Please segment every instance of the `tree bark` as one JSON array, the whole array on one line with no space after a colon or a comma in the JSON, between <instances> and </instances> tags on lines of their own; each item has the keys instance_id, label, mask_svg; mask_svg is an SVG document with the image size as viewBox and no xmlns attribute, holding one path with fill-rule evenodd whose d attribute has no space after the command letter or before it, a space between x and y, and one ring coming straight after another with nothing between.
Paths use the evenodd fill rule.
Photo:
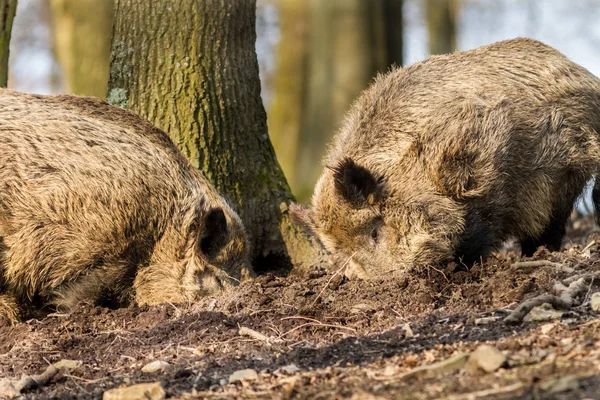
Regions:
<instances>
[{"instance_id":1,"label":"tree bark","mask_svg":"<svg viewBox=\"0 0 600 400\"><path fill-rule=\"evenodd\" d=\"M426 8L427 22L429 37L429 50L430 54L443 54L455 51L457 46L456 37L456 19L458 7L458 0L426 0Z\"/></svg>"},{"instance_id":2,"label":"tree bark","mask_svg":"<svg viewBox=\"0 0 600 400\"><path fill-rule=\"evenodd\" d=\"M110 103L123 106L140 115L167 132L182 152L212 181L216 188L235 204L251 239L257 272L280 264L304 264L313 262L317 253L311 241L291 224L287 212L287 205L293 198L268 136L265 111L261 100L257 58L255 50L256 34L255 30L256 8L255 0L189 0L148 2L144 0L116 0L115 5L108 99Z\"/></svg>"},{"instance_id":3,"label":"tree bark","mask_svg":"<svg viewBox=\"0 0 600 400\"><path fill-rule=\"evenodd\" d=\"M113 0L50 0L51 9L54 22L53 27L55 52L64 75L68 91L75 94L95 96L101 98L105 98L107 88L112 24Z\"/></svg>"},{"instance_id":4,"label":"tree bark","mask_svg":"<svg viewBox=\"0 0 600 400\"><path fill-rule=\"evenodd\" d=\"M276 52L276 63L273 86L273 96L269 106L268 115L268 128L277 157L294 193L298 189L296 180L297 176L296 159L300 144L302 116L304 110L305 86L307 75L309 24L309 5L307 0L277 0L277 6L279 17L280 37Z\"/></svg>"},{"instance_id":5,"label":"tree bark","mask_svg":"<svg viewBox=\"0 0 600 400\"><path fill-rule=\"evenodd\" d=\"M17 0L0 0L0 76L0 87L7 87L8 77L8 67L9 51L12 28L17 6Z\"/></svg>"}]
</instances>

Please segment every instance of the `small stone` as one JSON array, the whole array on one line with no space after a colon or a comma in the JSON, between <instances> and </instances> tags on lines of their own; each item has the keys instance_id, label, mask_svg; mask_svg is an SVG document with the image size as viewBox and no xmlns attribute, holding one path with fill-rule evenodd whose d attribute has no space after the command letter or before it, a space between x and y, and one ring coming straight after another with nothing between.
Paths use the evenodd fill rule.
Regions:
<instances>
[{"instance_id":1,"label":"small stone","mask_svg":"<svg viewBox=\"0 0 600 400\"><path fill-rule=\"evenodd\" d=\"M556 327L556 324L554 323L549 323L541 326L540 330L542 334L547 335Z\"/></svg>"},{"instance_id":2,"label":"small stone","mask_svg":"<svg viewBox=\"0 0 600 400\"><path fill-rule=\"evenodd\" d=\"M274 371L274 375L278 376L285 375L291 375L299 371L300 371L300 369L297 365L293 364L291 364L281 367Z\"/></svg>"},{"instance_id":3,"label":"small stone","mask_svg":"<svg viewBox=\"0 0 600 400\"><path fill-rule=\"evenodd\" d=\"M497 317L483 317L479 318L476 318L474 322L475 322L475 325L485 325L493 323L499 320L501 318Z\"/></svg>"},{"instance_id":4,"label":"small stone","mask_svg":"<svg viewBox=\"0 0 600 400\"><path fill-rule=\"evenodd\" d=\"M153 383L144 383L122 388L116 388L105 391L103 395L103 400L161 400L165 398L166 394L160 382L155 382Z\"/></svg>"},{"instance_id":5,"label":"small stone","mask_svg":"<svg viewBox=\"0 0 600 400\"><path fill-rule=\"evenodd\" d=\"M239 370L234 372L229 378L229 383L232 383L240 381L245 381L256 380L258 379L258 375L256 371L252 369L245 369L243 370Z\"/></svg>"},{"instance_id":6,"label":"small stone","mask_svg":"<svg viewBox=\"0 0 600 400\"><path fill-rule=\"evenodd\" d=\"M566 376L544 382L539 387L544 390L549 394L554 394L569 391L575 391L579 388L581 384L576 376Z\"/></svg>"},{"instance_id":7,"label":"small stone","mask_svg":"<svg viewBox=\"0 0 600 400\"><path fill-rule=\"evenodd\" d=\"M164 361L157 360L152 362L151 362L143 366L142 371L142 372L151 373L163 371L167 370L170 366L170 364L169 363Z\"/></svg>"},{"instance_id":8,"label":"small stone","mask_svg":"<svg viewBox=\"0 0 600 400\"><path fill-rule=\"evenodd\" d=\"M393 375L397 374L398 370L398 367L393 365L388 365L384 370L383 375L387 377L393 376Z\"/></svg>"},{"instance_id":9,"label":"small stone","mask_svg":"<svg viewBox=\"0 0 600 400\"><path fill-rule=\"evenodd\" d=\"M1 379L0 382L0 398L7 398L9 399L17 397L21 395L21 394L9 380L5 379Z\"/></svg>"},{"instance_id":10,"label":"small stone","mask_svg":"<svg viewBox=\"0 0 600 400\"><path fill-rule=\"evenodd\" d=\"M413 331L408 323L405 323L402 327L406 339L415 337L415 335Z\"/></svg>"},{"instance_id":11,"label":"small stone","mask_svg":"<svg viewBox=\"0 0 600 400\"><path fill-rule=\"evenodd\" d=\"M468 354L460 353L446 360L430 365L415 368L398 376L398 380L413 378L419 379L428 378L438 378L462 369L465 365L469 357Z\"/></svg>"},{"instance_id":12,"label":"small stone","mask_svg":"<svg viewBox=\"0 0 600 400\"><path fill-rule=\"evenodd\" d=\"M524 321L529 322L541 322L554 320L559 319L563 316L564 312L556 310L548 303L541 304L543 305L535 307L525 316Z\"/></svg>"},{"instance_id":13,"label":"small stone","mask_svg":"<svg viewBox=\"0 0 600 400\"><path fill-rule=\"evenodd\" d=\"M373 309L369 304L363 303L358 303L360 304L356 304L350 309L350 313L355 314L357 314L369 311Z\"/></svg>"},{"instance_id":14,"label":"small stone","mask_svg":"<svg viewBox=\"0 0 600 400\"><path fill-rule=\"evenodd\" d=\"M600 311L600 292L596 292L592 294L591 299L591 306L592 310L597 312Z\"/></svg>"},{"instance_id":15,"label":"small stone","mask_svg":"<svg viewBox=\"0 0 600 400\"><path fill-rule=\"evenodd\" d=\"M470 354L467 365L467 369L471 372L475 372L479 370L482 370L488 373L494 372L502 366L506 360L505 356L495 347L487 345L480 345L477 349Z\"/></svg>"}]
</instances>

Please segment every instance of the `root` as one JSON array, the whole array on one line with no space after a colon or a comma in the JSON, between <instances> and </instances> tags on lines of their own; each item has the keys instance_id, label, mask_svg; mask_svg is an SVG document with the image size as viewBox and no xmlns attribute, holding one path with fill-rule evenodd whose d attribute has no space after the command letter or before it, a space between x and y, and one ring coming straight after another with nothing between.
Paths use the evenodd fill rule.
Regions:
<instances>
[{"instance_id":1,"label":"root","mask_svg":"<svg viewBox=\"0 0 600 400\"><path fill-rule=\"evenodd\" d=\"M560 308L567 309L572 307L574 303L574 299L580 294L588 290L588 287L585 283L585 278L582 277L577 280L570 283L568 287L564 286L561 282L555 285L554 290L560 294L558 295L544 294L523 302L504 319L505 324L517 324L522 322L524 317L535 307L539 306L545 303L549 303L555 308Z\"/></svg>"}]
</instances>

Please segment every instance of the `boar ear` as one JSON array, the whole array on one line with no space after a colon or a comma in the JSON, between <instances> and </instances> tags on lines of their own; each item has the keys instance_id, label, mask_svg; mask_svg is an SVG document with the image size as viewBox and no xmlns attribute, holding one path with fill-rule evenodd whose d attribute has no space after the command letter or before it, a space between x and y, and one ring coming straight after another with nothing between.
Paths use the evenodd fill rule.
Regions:
<instances>
[{"instance_id":1,"label":"boar ear","mask_svg":"<svg viewBox=\"0 0 600 400\"><path fill-rule=\"evenodd\" d=\"M228 234L228 229L225 214L221 208L212 208L203 217L202 231L200 239L200 249L203 254L209 258L215 257L222 248L227 244Z\"/></svg>"},{"instance_id":2,"label":"boar ear","mask_svg":"<svg viewBox=\"0 0 600 400\"><path fill-rule=\"evenodd\" d=\"M312 212L308 207L295 203L291 203L289 207L289 214L294 224L300 227L313 236L315 233L315 224Z\"/></svg>"},{"instance_id":3,"label":"boar ear","mask_svg":"<svg viewBox=\"0 0 600 400\"><path fill-rule=\"evenodd\" d=\"M336 167L330 167L334 174L334 182L336 191L351 204L355 207L360 208L375 204L380 200L382 193L381 179L377 179L369 170L356 164L351 158L345 158Z\"/></svg>"}]
</instances>

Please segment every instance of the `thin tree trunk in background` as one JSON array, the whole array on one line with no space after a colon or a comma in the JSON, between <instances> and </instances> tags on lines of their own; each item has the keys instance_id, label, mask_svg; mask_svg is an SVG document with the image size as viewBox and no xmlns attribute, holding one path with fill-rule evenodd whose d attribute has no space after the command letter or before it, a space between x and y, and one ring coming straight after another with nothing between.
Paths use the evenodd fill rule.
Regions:
<instances>
[{"instance_id":1,"label":"thin tree trunk in background","mask_svg":"<svg viewBox=\"0 0 600 400\"><path fill-rule=\"evenodd\" d=\"M399 66L403 66L403 0L382 0L382 11L381 24L384 28L385 52L385 65L388 66L394 65Z\"/></svg>"},{"instance_id":2,"label":"thin tree trunk in background","mask_svg":"<svg viewBox=\"0 0 600 400\"><path fill-rule=\"evenodd\" d=\"M88 95L105 98L107 88L111 41L113 0L50 0L53 19L54 45L58 61L62 69L69 92L80 95Z\"/></svg>"},{"instance_id":3,"label":"thin tree trunk in background","mask_svg":"<svg viewBox=\"0 0 600 400\"><path fill-rule=\"evenodd\" d=\"M306 108L303 116L302 147L299 152L296 167L302 175L298 180L297 196L305 201L311 193L315 182L322 169L320 162L329 141L350 104L368 84L381 65L382 53L377 38L382 34L372 20L373 14L380 6L374 7L371 1L357 0L334 1L328 0L311 0L310 50L309 74L307 86Z\"/></svg>"},{"instance_id":4,"label":"thin tree trunk in background","mask_svg":"<svg viewBox=\"0 0 600 400\"><path fill-rule=\"evenodd\" d=\"M9 51L12 28L17 6L17 0L0 0L0 76L0 87L6 87L8 80L8 67Z\"/></svg>"},{"instance_id":5,"label":"thin tree trunk in background","mask_svg":"<svg viewBox=\"0 0 600 400\"><path fill-rule=\"evenodd\" d=\"M455 51L457 46L456 35L456 20L458 5L458 0L426 0L426 10L429 39L429 54L443 54Z\"/></svg>"},{"instance_id":6,"label":"thin tree trunk in background","mask_svg":"<svg viewBox=\"0 0 600 400\"><path fill-rule=\"evenodd\" d=\"M116 0L115 7L108 98L109 103L120 105L144 117L168 133L179 148L214 184L218 190L233 201L251 238L257 272L280 263L309 264L314 261L316 253L310 240L292 225L287 214L287 205L293 198L268 136L265 111L261 100L257 58L255 50L256 0L189 0L148 2L144 0Z\"/></svg>"},{"instance_id":7,"label":"thin tree trunk in background","mask_svg":"<svg viewBox=\"0 0 600 400\"><path fill-rule=\"evenodd\" d=\"M295 167L297 154L299 150L302 119L304 108L305 86L307 71L309 27L309 5L307 0L275 0L279 16L280 36L276 51L276 65L274 74L273 93L268 112L268 127L273 145L278 159L294 193L297 189L296 180L297 171Z\"/></svg>"}]
</instances>

